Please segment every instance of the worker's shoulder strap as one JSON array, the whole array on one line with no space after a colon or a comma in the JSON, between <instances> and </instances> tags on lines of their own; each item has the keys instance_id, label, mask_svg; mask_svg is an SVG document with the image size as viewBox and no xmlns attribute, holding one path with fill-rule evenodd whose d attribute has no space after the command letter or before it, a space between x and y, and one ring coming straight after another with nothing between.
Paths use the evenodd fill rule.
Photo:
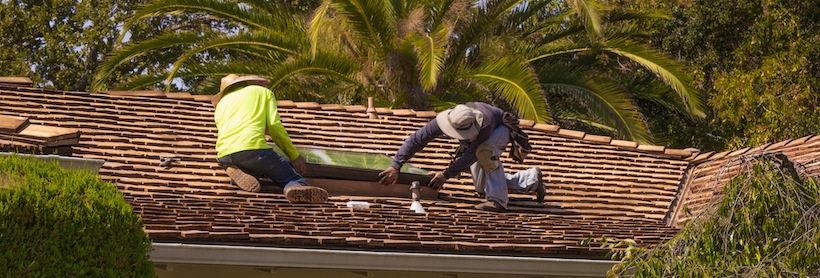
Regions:
<instances>
[{"instance_id":1,"label":"worker's shoulder strap","mask_svg":"<svg viewBox=\"0 0 820 278\"><path fill-rule=\"evenodd\" d=\"M519 127L519 117L514 114L508 112L504 112L502 123L510 130L510 148L509 153L511 158L517 162L522 163L526 157L532 150L528 135Z\"/></svg>"}]
</instances>

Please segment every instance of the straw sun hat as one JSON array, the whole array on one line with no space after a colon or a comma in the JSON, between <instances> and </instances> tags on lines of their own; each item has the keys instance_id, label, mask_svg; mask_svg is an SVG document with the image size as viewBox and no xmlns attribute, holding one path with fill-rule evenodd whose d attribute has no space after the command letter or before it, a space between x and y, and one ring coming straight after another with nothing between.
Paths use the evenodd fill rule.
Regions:
<instances>
[{"instance_id":1,"label":"straw sun hat","mask_svg":"<svg viewBox=\"0 0 820 278\"><path fill-rule=\"evenodd\" d=\"M438 124L444 133L450 137L462 140L475 138L478 134L483 123L483 114L479 111L462 104L460 104L451 109L446 110L438 114L436 118Z\"/></svg>"},{"instance_id":2,"label":"straw sun hat","mask_svg":"<svg viewBox=\"0 0 820 278\"><path fill-rule=\"evenodd\" d=\"M229 88L235 87L235 85L242 83L246 85L257 85L265 87L269 84L269 80L259 76L254 75L242 76L241 77L235 74L229 74L221 79L220 90L218 94L211 100L215 104L219 102L225 93L229 92Z\"/></svg>"}]
</instances>

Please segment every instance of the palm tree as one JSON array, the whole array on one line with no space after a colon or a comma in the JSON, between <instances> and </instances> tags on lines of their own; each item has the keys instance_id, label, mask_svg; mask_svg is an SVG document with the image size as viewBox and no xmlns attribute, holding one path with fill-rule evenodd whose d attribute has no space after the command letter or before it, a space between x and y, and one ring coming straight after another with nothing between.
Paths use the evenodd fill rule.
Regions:
<instances>
[{"instance_id":1,"label":"palm tree","mask_svg":"<svg viewBox=\"0 0 820 278\"><path fill-rule=\"evenodd\" d=\"M342 47L339 51L344 51L360 65L362 83L386 99L399 103L404 102L415 108L427 108L431 106L441 109L451 106L455 103L472 100L487 100L490 95L496 94L512 105L523 117L542 122L550 120L535 74L523 59L513 52L501 53L495 57L477 55L476 45L489 33L487 26L500 24L505 13L521 1L496 1L479 6L469 0L449 0L443 1L425 0L379 1L347 0L327 0L317 10L310 23L309 31L314 49L321 49L325 47L320 41L319 33L323 31L337 35Z\"/></svg>"},{"instance_id":2,"label":"palm tree","mask_svg":"<svg viewBox=\"0 0 820 278\"><path fill-rule=\"evenodd\" d=\"M339 54L320 51L307 55L310 49L302 18L289 6L272 1L250 0L239 3L215 0L156 0L145 5L123 24L123 31L117 42L121 42L131 26L147 18L180 14L209 17L212 21L211 25L198 28L173 28L163 35L142 41L130 43L119 48L101 65L96 74L92 89L99 90L107 88L103 83L120 66L127 65L131 59L167 49L182 48L183 52L175 62L165 71L138 76L117 87L117 89L137 89L163 82L169 91L171 81L175 78L185 78L210 77L200 90L218 88L218 79L230 73L261 75L271 80L274 88L296 75L323 75L345 80L350 79L356 70L346 57L340 57Z\"/></svg>"},{"instance_id":3,"label":"palm tree","mask_svg":"<svg viewBox=\"0 0 820 278\"><path fill-rule=\"evenodd\" d=\"M156 0L141 9L123 25L125 30L140 20L156 16L178 14L201 14L217 20L222 27L182 32L172 31L162 36L124 46L115 51L98 71L93 88L104 89L102 82L118 68L134 57L174 47L183 47L187 50L167 71L140 76L120 85L117 89L135 89L163 82L168 85L174 78L215 77L208 83L213 89L217 77L230 73L262 75L272 80L271 86L276 87L309 75L319 75L349 83L348 89L376 96L395 105L407 105L414 108L429 108L431 99L439 108L464 100L483 100L482 96L490 91L497 92L512 104L523 117L542 122L550 120L534 73L522 58L510 54L497 60L481 60L467 55L474 42L480 39L480 24L500 20L505 11L516 5L518 1L503 1L493 6L477 9L467 0L433 1L325 1L316 11L309 24L286 8L266 1L244 1L238 4L215 0ZM206 63L197 58L216 50L222 51L229 59L214 59ZM462 27L460 22L475 24L471 27ZM466 30L473 33L458 34L457 30Z\"/></svg>"},{"instance_id":4,"label":"palm tree","mask_svg":"<svg viewBox=\"0 0 820 278\"><path fill-rule=\"evenodd\" d=\"M569 109L557 102L549 106L559 118L576 118L595 126L612 130L617 137L644 142L651 141L638 109L630 99L634 94L610 79L603 78L595 71L602 65L587 57L614 56L633 61L658 77L676 91L691 114L702 115L702 101L684 71L671 60L630 40L623 22L651 15L630 13L609 13L609 24L605 24L598 4L590 0L572 0L568 6L563 1L533 0L324 0L308 21L286 7L264 1L252 0L238 3L215 0L155 0L137 12L124 26L124 30L143 18L176 14L199 14L215 19L219 27L202 30L170 32L166 35L124 46L115 52L98 71L94 88L103 88L101 81L133 57L172 47L183 47L187 50L167 71L138 77L119 87L126 89L170 81L177 77L220 77L230 73L262 75L270 79L273 89L293 84L318 83L354 92L353 96L377 96L383 103L420 109L432 108L443 109L460 102L482 100L515 110L522 117L544 123L552 121L546 101L557 94L572 97L583 109ZM323 96L328 100L339 92L334 90ZM213 50L228 58L214 58ZM212 60L203 63L203 56Z\"/></svg>"}]
</instances>

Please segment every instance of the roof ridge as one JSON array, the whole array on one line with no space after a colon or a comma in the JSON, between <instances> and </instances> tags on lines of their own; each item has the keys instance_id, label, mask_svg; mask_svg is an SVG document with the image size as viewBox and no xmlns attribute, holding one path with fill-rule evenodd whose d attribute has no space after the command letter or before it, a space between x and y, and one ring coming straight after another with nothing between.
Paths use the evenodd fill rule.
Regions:
<instances>
[{"instance_id":1,"label":"roof ridge","mask_svg":"<svg viewBox=\"0 0 820 278\"><path fill-rule=\"evenodd\" d=\"M772 149L800 144L815 140L820 139L820 135L811 134L797 139L789 139L771 143L767 143L752 147L746 147L719 152L711 152L703 153L692 159L692 163L701 163L707 160L712 160L716 159L741 156L746 154L764 151L768 151Z\"/></svg>"},{"instance_id":2,"label":"roof ridge","mask_svg":"<svg viewBox=\"0 0 820 278\"><path fill-rule=\"evenodd\" d=\"M556 125L536 123L532 120L520 119L519 124L520 127L532 129L546 133L557 135L568 138L577 139L585 142L608 145L645 152L658 154L662 154L689 159L694 157L699 152L689 149L679 149L667 148L664 146L639 144L641 143L633 141L614 139L610 136L588 134L583 131L562 128Z\"/></svg>"},{"instance_id":3,"label":"roof ridge","mask_svg":"<svg viewBox=\"0 0 820 278\"><path fill-rule=\"evenodd\" d=\"M110 90L106 91L100 91L99 93L115 96L130 96L153 97L158 97L167 99L199 101L210 102L214 95L198 95L192 94L188 92L166 92L159 90Z\"/></svg>"}]
</instances>

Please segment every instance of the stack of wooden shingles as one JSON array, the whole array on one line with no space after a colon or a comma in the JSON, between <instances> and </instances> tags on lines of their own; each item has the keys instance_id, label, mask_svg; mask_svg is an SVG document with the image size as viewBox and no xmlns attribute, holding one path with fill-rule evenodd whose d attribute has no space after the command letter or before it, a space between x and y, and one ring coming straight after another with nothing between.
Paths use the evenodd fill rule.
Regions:
<instances>
[{"instance_id":1,"label":"stack of wooden shingles","mask_svg":"<svg viewBox=\"0 0 820 278\"><path fill-rule=\"evenodd\" d=\"M79 142L80 133L77 129L72 129L31 124L28 118L11 116L0 116L0 151L5 152L13 152L27 154L47 154L72 155L72 146Z\"/></svg>"}]
</instances>

